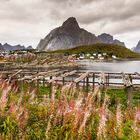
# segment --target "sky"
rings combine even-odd
[[[0,0],[0,43],[9,43],[13,45],[18,44],[27,46],[31,45],[35,48],[38,44],[40,40],[46,36],[51,30],[57,27],[62,25],[65,20],[70,17],[76,17],[77,20],[81,28],[83,28],[96,35],[103,33],[108,33],[114,36],[114,38],[118,39],[126,43],[126,47],[130,48],[135,47],[140,39],[140,0]]]

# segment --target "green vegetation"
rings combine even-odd
[[[124,106],[122,107],[125,108],[127,107],[127,97],[125,93],[125,89],[108,89],[107,92],[108,96],[109,95],[111,99],[110,106],[112,108],[116,107],[114,106],[117,99],[119,99],[120,103]],[[134,91],[133,94],[133,105],[134,107],[138,105],[140,98],[140,91]]]
[[[58,84],[53,84],[51,89],[52,93],[49,99],[50,87],[50,83],[44,87],[40,86],[38,91],[37,86],[33,85],[33,91],[31,92],[27,91],[30,89],[29,84],[25,84],[22,93],[18,86],[19,85],[15,86],[12,82],[9,83],[0,79],[0,92],[1,90],[0,99],[0,139],[3,140],[54,140],[121,140],[136,140],[140,139],[140,108],[138,105],[138,100],[140,97],[140,91],[136,91],[134,94],[133,103],[133,107],[130,109],[127,105],[126,100],[125,93],[124,89],[115,89],[101,90],[100,87],[96,87],[94,91],[85,92],[82,87],[77,88],[77,86],[73,84],[68,84],[63,86]]]
[[[106,53],[110,55],[115,55],[120,58],[140,58],[140,55],[132,51],[127,48],[120,46],[112,44],[95,44],[93,45],[87,45],[79,46],[75,48],[65,50],[61,50],[50,52],[53,53],[59,53],[74,54],[89,53],[89,54],[98,53]]]

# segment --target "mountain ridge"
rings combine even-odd
[[[0,52],[8,52],[16,50],[21,50],[28,49],[32,49],[32,46],[28,46],[27,48],[23,45],[17,44],[19,45],[11,45],[7,43],[3,44],[3,46],[0,42]]]

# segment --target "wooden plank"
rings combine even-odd
[[[79,77],[74,80],[75,83],[77,83],[81,81],[87,77],[91,72],[87,71],[89,72],[84,73]]]
[[[86,92],[88,92],[89,88],[89,77],[87,75],[86,80]]]
[[[65,73],[62,75],[61,76],[61,77],[65,77],[70,76],[76,73],[77,71],[78,70],[73,70],[73,71]]]
[[[134,74],[138,75],[140,78],[140,73],[136,72]]]
[[[43,76],[49,74],[47,73],[51,73],[56,72],[61,70],[57,69],[53,69],[55,70],[50,70],[46,72],[41,72],[36,75],[39,76]]]
[[[94,72],[92,76],[93,80],[93,90],[94,92],[95,84],[95,74]]]
[[[60,80],[62,78],[66,78],[64,77],[70,76],[76,73],[77,71],[75,69],[74,71],[68,72],[67,72],[63,74],[58,77],[56,77],[48,81],[49,83],[53,82],[57,80]]]
[[[27,80],[31,80],[32,78],[32,76],[25,76],[22,78],[16,80],[20,81]]]
[[[36,80],[42,80],[43,78],[57,75],[63,73],[63,71],[57,71],[59,72],[54,72],[50,73],[52,72],[46,73],[46,75],[40,76],[38,76],[38,74],[31,76],[26,76],[20,79],[18,79],[18,81],[25,80],[31,80],[28,82],[32,82]]]
[[[53,77],[53,74],[57,72],[57,73],[61,73],[57,71],[60,69],[55,69],[57,70],[54,70],[46,72],[41,72],[37,74],[32,76],[31,79],[30,83],[31,82],[36,80],[40,80],[46,77],[48,77],[52,75]]]
[[[23,71],[21,70],[19,70],[19,71],[13,74],[9,77],[9,81],[11,81],[11,79]]]

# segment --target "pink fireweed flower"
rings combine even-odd
[[[134,119],[135,117],[135,122],[140,122],[140,108],[137,108],[135,114]]]
[[[1,89],[4,89],[7,85],[8,84],[4,81],[3,80],[1,87]]]
[[[75,87],[74,82],[73,84],[72,82],[62,87],[61,94],[64,95],[73,95],[75,92]]]
[[[54,102],[55,100],[55,95],[57,91],[57,86],[53,86],[52,89],[51,101]]]
[[[8,94],[11,89],[11,85],[7,85],[6,88],[5,86],[2,92],[2,94],[0,100],[0,104],[2,109],[4,109],[6,106],[8,98],[7,99],[8,95]]]
[[[121,104],[118,104],[117,107],[116,114],[117,128],[121,128],[120,127],[122,123],[122,118],[123,116],[121,110]]]
[[[136,133],[140,134],[140,127],[139,129],[138,125],[140,122],[140,108],[137,108],[135,113],[134,116],[134,122],[132,128]]]
[[[65,109],[64,115],[71,113],[74,113],[75,107],[75,102],[71,100],[72,101],[69,101],[68,105]]]
[[[107,116],[106,108],[102,107],[99,109],[99,125],[98,129],[97,136],[99,139],[103,137],[101,136],[105,137],[106,126]]]
[[[51,122],[54,116],[53,115],[52,113],[49,118],[46,130],[46,136],[48,136],[48,133],[51,127]]]
[[[79,133],[82,133],[80,132],[85,131],[86,124],[88,120],[88,118],[89,118],[91,114],[91,110],[89,109],[84,112],[84,116],[81,126],[80,124]]]
[[[16,103],[11,102],[10,105],[8,112],[12,114],[16,115],[17,107],[18,109],[17,105],[14,104]]]
[[[83,99],[84,98],[80,97],[75,101],[75,109],[74,107],[75,111],[74,109],[75,113],[75,121],[74,122],[75,126],[77,126],[81,118],[83,117],[84,113],[84,109],[82,105]]]

